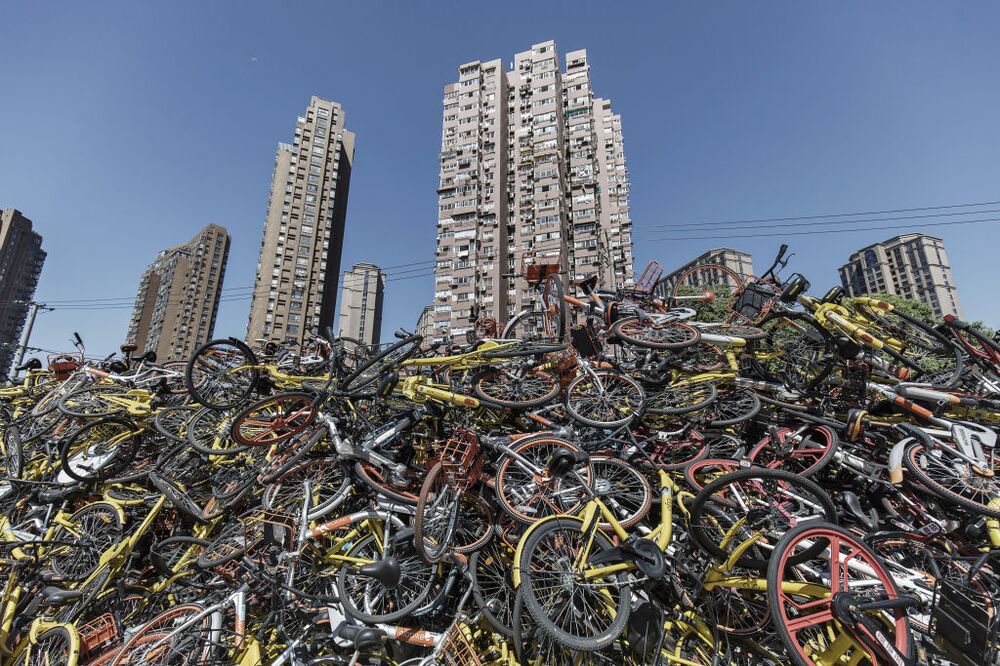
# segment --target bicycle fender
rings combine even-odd
[[[532,524],[524,533],[519,540],[515,551],[512,572],[513,586],[518,589],[520,582],[520,569],[519,565],[523,552],[523,546],[526,542],[530,534],[542,525],[555,520],[574,520],[582,524],[584,522],[579,517],[563,515],[552,515]]]
[[[897,442],[891,449],[889,458],[888,469],[890,483],[897,485],[903,482],[903,473],[902,462],[906,449],[910,443],[916,440],[912,437],[907,437]]]

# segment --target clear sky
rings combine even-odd
[[[728,244],[752,252],[761,271],[783,238],[762,234],[794,231],[784,238],[798,254],[792,262],[822,291],[837,281],[836,270],[852,251],[906,229],[804,234],[859,225],[804,225],[762,229],[696,223],[1000,201],[1000,4],[993,2],[560,2],[367,2],[6,2],[0,8],[0,207],[15,207],[34,220],[49,256],[35,297],[50,300],[134,297],[139,276],[158,250],[185,241],[209,221],[224,225],[234,238],[224,287],[234,291],[253,282],[276,144],[293,137],[295,121],[314,94],[343,103],[348,128],[358,135],[348,214],[344,266],[360,260],[392,266],[433,259],[442,89],[468,60],[511,57],[541,40],[555,39],[561,54],[585,47],[591,60],[593,88],[622,115],[639,269],[651,257],[672,268],[711,247]],[[945,239],[966,316],[1000,324],[996,287],[998,222],[927,228]],[[39,317],[33,345],[64,349],[73,329],[81,332],[93,353],[112,351],[125,337],[130,307],[62,309]],[[383,338],[401,325],[412,328],[422,305],[432,300],[433,279],[418,269],[388,283]],[[221,307],[216,334],[244,336],[249,303],[230,295]],[[978,218],[1000,218],[1000,204],[993,204]],[[918,220],[936,223],[968,218],[950,216]]]

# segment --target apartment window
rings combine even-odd
[[[317,115],[320,117],[325,118],[329,117],[329,112],[327,109],[323,108],[318,108],[317,111]]]

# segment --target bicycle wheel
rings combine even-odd
[[[588,551],[583,565],[614,547],[601,532],[592,532],[592,542],[583,531],[579,519],[566,517],[554,519],[540,525],[528,535],[524,543],[518,567],[525,606],[539,626],[556,641],[570,649],[590,652],[598,650],[614,642],[625,628],[629,616],[632,596],[629,578],[624,571],[587,579],[576,565],[584,549]]]
[[[247,407],[234,417],[229,435],[240,444],[248,446],[268,446],[281,443],[296,435],[313,422],[317,413],[314,394],[306,392],[284,392],[259,401]]]
[[[702,410],[710,406],[718,397],[717,388],[713,382],[699,382],[690,384],[668,385],[652,388],[648,394],[646,409],[648,413],[660,415],[678,415]]]
[[[188,425],[193,417],[199,410],[198,406],[188,405],[182,405],[162,409],[157,411],[153,419],[153,425],[155,430],[165,437],[175,442],[185,442]]]
[[[799,526],[789,531],[776,546],[767,571],[767,596],[773,623],[793,663],[799,666],[816,666],[821,664],[846,663],[867,665],[915,663],[915,648],[904,606],[887,609],[871,608],[873,604],[899,599],[899,595],[892,577],[874,552],[847,530],[831,524],[815,523]]]
[[[740,324],[728,323],[712,323],[698,327],[700,332],[704,335],[705,334],[740,338],[748,342],[760,340],[767,336],[766,331],[759,327]]]
[[[748,457],[754,465],[775,469],[781,469],[808,477],[816,474],[826,467],[833,458],[839,447],[839,438],[831,428],[819,425],[806,425],[801,433],[788,428],[779,429],[760,440],[750,451]]]
[[[185,382],[192,398],[201,405],[214,409],[230,409],[238,406],[248,399],[258,384],[260,376],[257,358],[246,344],[233,338],[212,340],[197,348],[186,366],[185,375]]]
[[[328,458],[315,458],[298,464],[285,472],[266,488],[263,499],[264,508],[275,511],[300,515],[304,498],[304,483],[309,482],[309,502],[308,519],[315,520],[326,515],[346,501],[352,490],[350,479],[344,466],[338,461]]]
[[[143,666],[158,665],[183,666],[212,663],[217,651],[212,643],[213,633],[219,633],[214,625],[220,620],[214,613],[205,613],[206,609],[197,604],[185,604],[176,606],[162,613],[139,629],[125,644],[109,666]]]
[[[412,540],[409,536],[397,536],[392,544],[385,544],[373,534],[369,534],[352,546],[337,576],[337,590],[345,612],[350,616],[367,623],[389,623],[403,618],[419,607],[429,595],[436,576],[437,566],[424,563],[415,551]],[[377,565],[386,572],[376,577],[369,567]]]
[[[732,551],[751,539],[756,541],[735,561],[738,566],[762,570],[766,568],[774,546],[785,533],[796,525],[819,521],[833,523],[837,521],[836,509],[829,495],[817,484],[796,474],[780,470],[754,469],[743,469],[721,477],[708,484],[697,494],[690,507],[690,534],[696,544],[713,557],[724,560],[730,556]]]
[[[61,470],[74,480],[86,483],[101,480],[118,474],[124,469],[134,462],[142,444],[142,433],[134,423],[121,417],[112,416],[88,423],[72,434],[62,445],[60,450]]]
[[[643,474],[633,466],[622,460],[605,456],[595,456],[590,459],[593,472],[591,484],[593,490],[601,495],[605,503],[622,527],[628,529],[636,525],[647,515],[652,504],[652,492],[649,482]],[[602,522],[599,528],[610,530],[612,525]]]
[[[946,501],[957,505],[976,514],[993,518],[1000,518],[1000,511],[989,506],[991,500],[1000,496],[1000,478],[994,475],[994,469],[981,470],[956,455],[950,455],[944,448],[929,450],[921,443],[911,443],[906,448],[902,461],[905,468],[926,488],[934,495]]]
[[[159,492],[180,512],[198,522],[206,522],[203,510],[185,491],[180,485],[171,479],[161,476],[154,472],[150,472],[149,477],[150,481]]]
[[[88,578],[98,567],[103,554],[122,539],[124,532],[123,516],[117,507],[107,502],[96,502],[85,506],[74,513],[64,522],[57,523],[50,539],[56,543],[47,554],[49,565],[54,573],[72,581],[79,581]]]
[[[375,383],[381,375],[417,353],[423,340],[422,336],[414,335],[399,341],[369,358],[353,373],[347,376],[342,382],[339,388],[346,392],[356,392],[368,387]]]
[[[561,388],[558,380],[550,375],[530,368],[504,367],[489,369],[480,374],[473,382],[473,392],[479,399],[495,406],[517,409],[525,409],[542,405],[557,397]]]
[[[758,414],[761,408],[760,400],[754,391],[747,389],[731,389],[720,392],[717,398],[706,410],[706,416],[709,420],[709,425],[717,428],[735,425],[751,419]]]
[[[502,339],[533,340],[540,340],[549,338],[546,328],[546,317],[542,311],[525,311],[518,314],[507,323],[502,334]]]
[[[489,625],[498,632],[507,637],[513,637],[513,604],[515,592],[512,579],[513,561],[513,551],[499,539],[494,539],[482,549],[474,552],[469,559],[469,568],[472,573],[473,596]]]
[[[35,643],[29,647],[30,656],[21,655],[24,661],[18,660],[15,664],[24,664],[24,666],[75,666],[79,657],[79,637],[75,628],[71,625],[63,625],[50,628],[40,632]]]
[[[230,436],[232,419],[231,414],[226,411],[207,407],[200,410],[193,416],[188,424],[186,432],[186,439],[191,448],[203,455],[210,456],[235,456],[247,451],[252,447],[237,442]]]
[[[390,475],[384,473],[382,469],[368,462],[358,462],[355,466],[355,477],[370,489],[382,496],[399,503],[411,506],[415,506],[419,498],[419,482],[414,479],[395,479]]]
[[[110,396],[122,396],[129,390],[123,386],[111,385],[101,385],[84,388],[73,391],[61,397],[58,403],[58,409],[68,416],[80,418],[99,418],[124,411],[124,407],[103,399]]]
[[[924,381],[933,375],[935,385],[951,386],[961,378],[963,366],[962,353],[959,347],[932,327],[886,304],[887,308],[861,300],[852,302],[852,308],[863,317],[875,324],[873,333],[887,342],[889,348],[894,348],[901,358],[886,351],[880,352],[890,361],[898,364],[903,360],[913,376],[906,379]]]
[[[11,478],[20,479],[23,473],[24,457],[23,445],[21,439],[19,427],[13,424],[8,424],[3,433],[3,456],[2,460],[4,467],[5,475]]]
[[[494,486],[501,508],[519,523],[533,523],[547,516],[571,513],[578,509],[585,494],[580,483],[571,472],[560,475],[553,474],[546,468],[554,453],[559,450],[580,451],[578,447],[565,441],[542,435],[524,439],[513,447],[513,454],[504,457],[497,470]],[[585,483],[589,483],[592,475],[590,464],[580,464],[575,468]]]
[[[701,333],[695,328],[681,322],[669,321],[659,323],[634,317],[628,317],[617,320],[611,329],[611,335],[617,337],[628,344],[639,347],[658,350],[674,350],[686,348],[698,343],[701,338]]]
[[[645,404],[645,393],[639,383],[630,377],[610,370],[598,370],[578,375],[566,388],[565,407],[570,416],[584,425],[602,428],[616,428],[626,425],[640,414]]]
[[[765,381],[782,384],[796,391],[810,391],[828,376],[835,363],[832,336],[807,313],[784,313],[771,313],[759,324],[766,334],[764,338],[749,345],[749,355],[751,366]]]
[[[556,274],[551,274],[546,277],[542,293],[542,298],[545,328],[549,336],[561,341],[565,335],[566,317],[564,299],[564,289],[561,278]]]
[[[421,489],[413,521],[414,531],[414,543],[417,552],[424,561],[430,564],[440,562],[449,551],[451,540],[458,523],[461,519],[459,491],[444,472],[442,463],[438,462],[430,470]]]

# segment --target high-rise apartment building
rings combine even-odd
[[[444,87],[434,310],[435,336],[465,333],[475,304],[481,313],[502,321],[533,305],[538,296],[523,280],[503,277],[531,263],[559,263],[572,280],[596,274],[608,288],[632,278],[632,232],[628,204],[629,181],[625,164],[620,116],[613,114],[610,101],[593,96],[586,50],[568,52],[562,72],[554,41],[548,41],[516,55],[512,70],[506,72],[501,60],[475,61],[458,67],[459,80]]]
[[[212,338],[228,259],[230,238],[224,227],[210,223],[188,242],[162,251],[157,256],[155,261],[142,273],[126,340],[136,345],[140,353],[152,350],[160,360],[186,360],[198,346]]]
[[[736,280],[729,272],[712,268],[691,272],[694,268],[706,266],[727,268],[741,278],[753,274],[752,254],[725,247],[711,249],[666,275],[661,277],[655,292],[662,297],[669,296],[679,279],[692,288],[721,285],[736,288]]]
[[[278,145],[247,331],[248,341],[260,338],[289,343],[303,343],[311,330],[318,332],[334,322],[350,180],[356,135],[344,129],[344,112],[338,103],[313,96],[304,114],[298,118],[293,143]]]
[[[840,268],[841,283],[846,293],[851,296],[879,293],[895,295],[923,303],[931,308],[937,318],[951,313],[961,319],[961,309],[951,270],[942,239],[919,233],[908,233],[863,248],[852,254],[847,264]]]
[[[338,335],[353,338],[366,345],[378,345],[381,340],[381,326],[385,280],[385,273],[375,265],[368,263],[358,263],[350,270],[344,272],[340,306],[339,328]]]
[[[434,305],[427,305],[422,310],[415,325],[415,333],[423,337],[425,342],[429,342],[434,333]]]
[[[0,376],[7,376],[16,353],[16,349],[41,272],[46,256],[41,247],[42,237],[32,229],[32,222],[15,209],[0,210]]]

